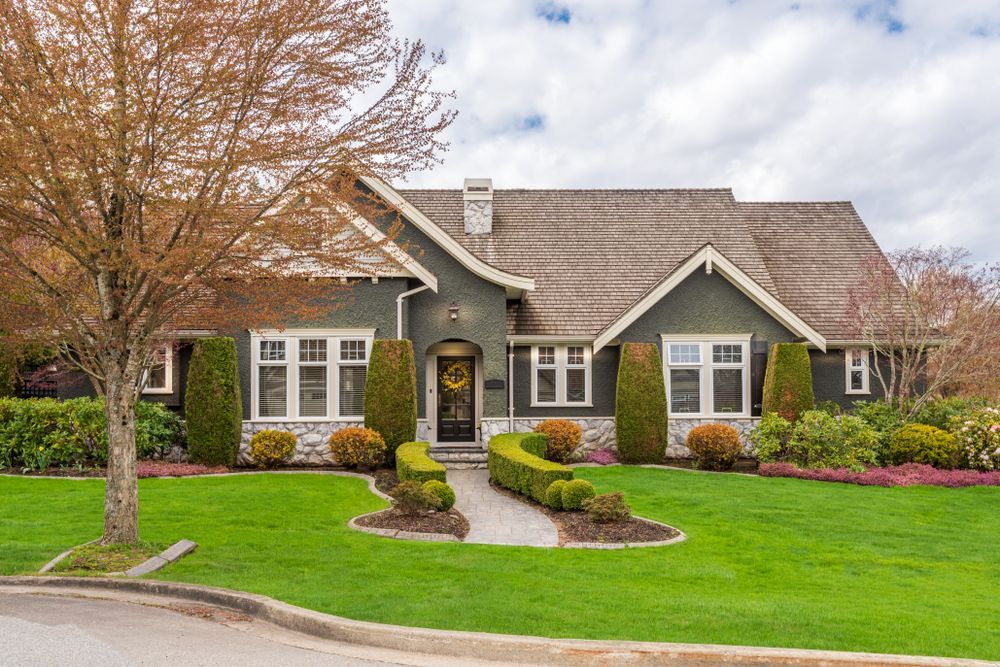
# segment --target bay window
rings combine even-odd
[[[744,416],[749,414],[749,336],[730,337],[669,336],[663,335],[663,346],[666,388],[668,400],[668,412],[672,414],[698,417],[711,416]]]
[[[591,348],[583,345],[537,345],[532,347],[532,406],[590,406],[591,369]]]
[[[256,334],[252,335],[253,373],[252,386],[254,419],[291,419],[314,420],[341,418],[353,419],[363,417],[364,393],[372,335],[367,329],[359,332],[348,330],[294,330],[272,334]]]

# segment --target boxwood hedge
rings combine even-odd
[[[556,480],[569,480],[573,478],[573,472],[571,468],[543,459],[547,444],[547,437],[544,433],[523,433],[501,434],[491,438],[488,448],[488,466],[491,478],[499,485],[530,497],[540,503],[544,503],[547,488]]]
[[[397,475],[400,482],[412,480],[423,483],[432,480],[446,482],[446,469],[442,464],[430,458],[429,453],[430,446],[428,442],[405,442],[396,449],[395,458]]]

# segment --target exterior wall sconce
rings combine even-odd
[[[453,322],[458,319],[459,307],[455,302],[452,302],[448,309],[450,318]]]

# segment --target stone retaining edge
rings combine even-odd
[[[562,548],[585,549],[603,549],[607,550],[640,548],[665,546],[681,542],[687,539],[686,534],[678,529],[667,524],[640,516],[632,516],[636,519],[668,528],[677,531],[678,535],[672,538],[665,540],[646,542],[611,542],[607,543],[595,542],[570,542],[562,545]]]
[[[858,667],[870,665],[901,667],[982,667],[993,663],[979,660],[799,649],[621,641],[554,639],[526,636],[426,629],[351,620],[298,607],[260,595],[204,586],[149,580],[68,577],[0,576],[0,588],[20,588],[32,593],[100,597],[101,590],[135,594],[135,602],[143,604],[142,596],[158,596],[227,608],[293,631],[340,642],[438,656],[502,661],[567,666],[628,664],[634,666],[660,665],[667,661],[679,667],[704,667],[721,664],[785,667]]]
[[[457,536],[451,534],[435,533],[424,533],[394,529],[363,526],[356,523],[358,519],[380,513],[385,510],[377,511],[359,515],[351,519],[348,523],[348,527],[354,530],[388,538],[418,541],[441,542],[462,542]]]

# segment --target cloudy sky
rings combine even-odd
[[[443,166],[410,179],[415,186],[459,187],[464,176],[492,176],[496,187],[732,187],[739,200],[851,200],[885,249],[921,243],[966,246],[977,260],[1000,260],[1000,2],[996,0],[784,0],[594,0],[590,1],[478,0],[389,0],[398,35],[423,38],[432,49],[444,51],[448,60],[437,76],[438,88],[455,89],[459,117],[447,135],[452,145]]]

